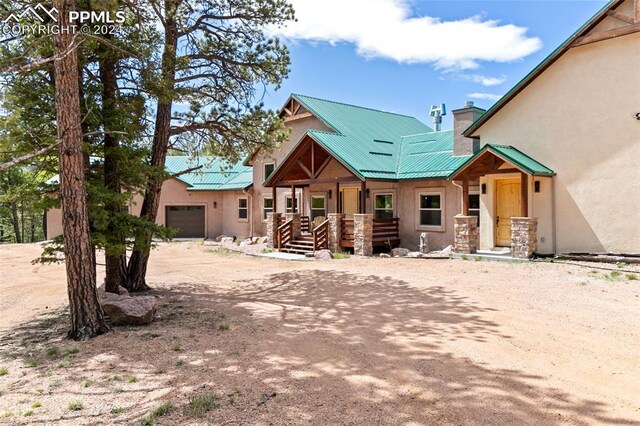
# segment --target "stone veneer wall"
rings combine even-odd
[[[531,258],[537,249],[537,230],[538,218],[524,217],[511,217],[511,246],[512,256],[515,258]]]
[[[332,252],[336,252],[340,250],[341,231],[343,214],[337,213],[328,213],[329,227],[329,248]]]
[[[292,228],[293,226],[292,239],[298,238],[301,234],[301,213],[284,213],[285,221],[293,220]]]
[[[456,215],[454,218],[454,252],[464,254],[476,253],[478,246],[478,237],[477,216],[470,216]]]
[[[372,239],[373,235],[373,214],[354,214],[354,255],[361,256],[371,256],[373,253],[373,243]]]
[[[277,233],[278,225],[278,219],[283,213],[275,213],[271,212],[267,214],[267,236],[266,234],[267,240],[267,247],[274,248],[276,244],[275,238]]]

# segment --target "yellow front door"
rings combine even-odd
[[[500,179],[496,181],[496,246],[511,246],[511,217],[518,217],[520,214],[520,197],[521,191],[519,179]]]
[[[358,213],[358,207],[359,203],[358,198],[359,192],[358,188],[341,188],[342,198],[342,213],[346,215],[352,215]]]

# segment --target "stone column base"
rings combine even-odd
[[[293,220],[292,227],[293,228],[292,237],[293,239],[298,238],[301,234],[301,214],[299,213],[284,213],[285,221]]]
[[[456,215],[454,218],[454,252],[462,254],[471,254],[476,252],[478,247],[478,237],[477,216],[470,216]]]
[[[278,219],[281,215],[281,213],[276,213],[270,212],[272,213],[267,213],[267,236],[266,234],[267,240],[267,247],[271,248],[275,248],[275,240],[277,232],[278,226]]]
[[[328,213],[329,227],[329,249],[333,252],[337,252],[340,248],[340,244],[342,229],[342,219],[344,215],[339,213]]]
[[[354,255],[359,256],[371,256],[373,253],[373,243],[372,239],[373,235],[373,214],[354,214]]]
[[[515,258],[531,258],[537,249],[537,230],[538,218],[524,217],[511,217],[511,246],[512,256]]]

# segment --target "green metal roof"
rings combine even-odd
[[[231,164],[217,157],[202,156],[197,158],[184,156],[168,156],[165,163],[165,168],[168,174],[176,174],[194,167],[202,166],[202,168],[192,172],[181,175],[175,178],[185,183],[188,187],[187,190],[193,191],[243,190],[252,185],[253,174],[251,167],[245,166],[240,162],[235,164]]]
[[[453,157],[453,131],[433,132],[431,128],[413,117],[296,94],[291,96],[299,102],[335,132],[310,130],[306,133],[361,178],[390,180],[428,178],[445,178],[470,156]]]
[[[481,116],[466,129],[463,134],[468,137],[476,136],[475,132],[487,121],[501,109],[543,72],[554,63],[567,51],[571,48],[571,44],[578,38],[590,31],[605,18],[608,16],[608,12],[621,4],[626,0],[611,0],[606,4],[570,36],[559,46],[544,59],[531,71]]]
[[[449,175],[454,176],[470,164],[477,158],[485,152],[489,151],[513,164],[522,170],[534,176],[554,176],[555,172],[512,146],[486,144],[477,152],[472,156],[466,158],[468,159]]]

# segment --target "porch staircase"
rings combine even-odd
[[[295,254],[299,254],[307,256],[313,256],[314,249],[313,236],[311,233],[302,233],[300,236],[286,243],[281,247],[280,251]]]

